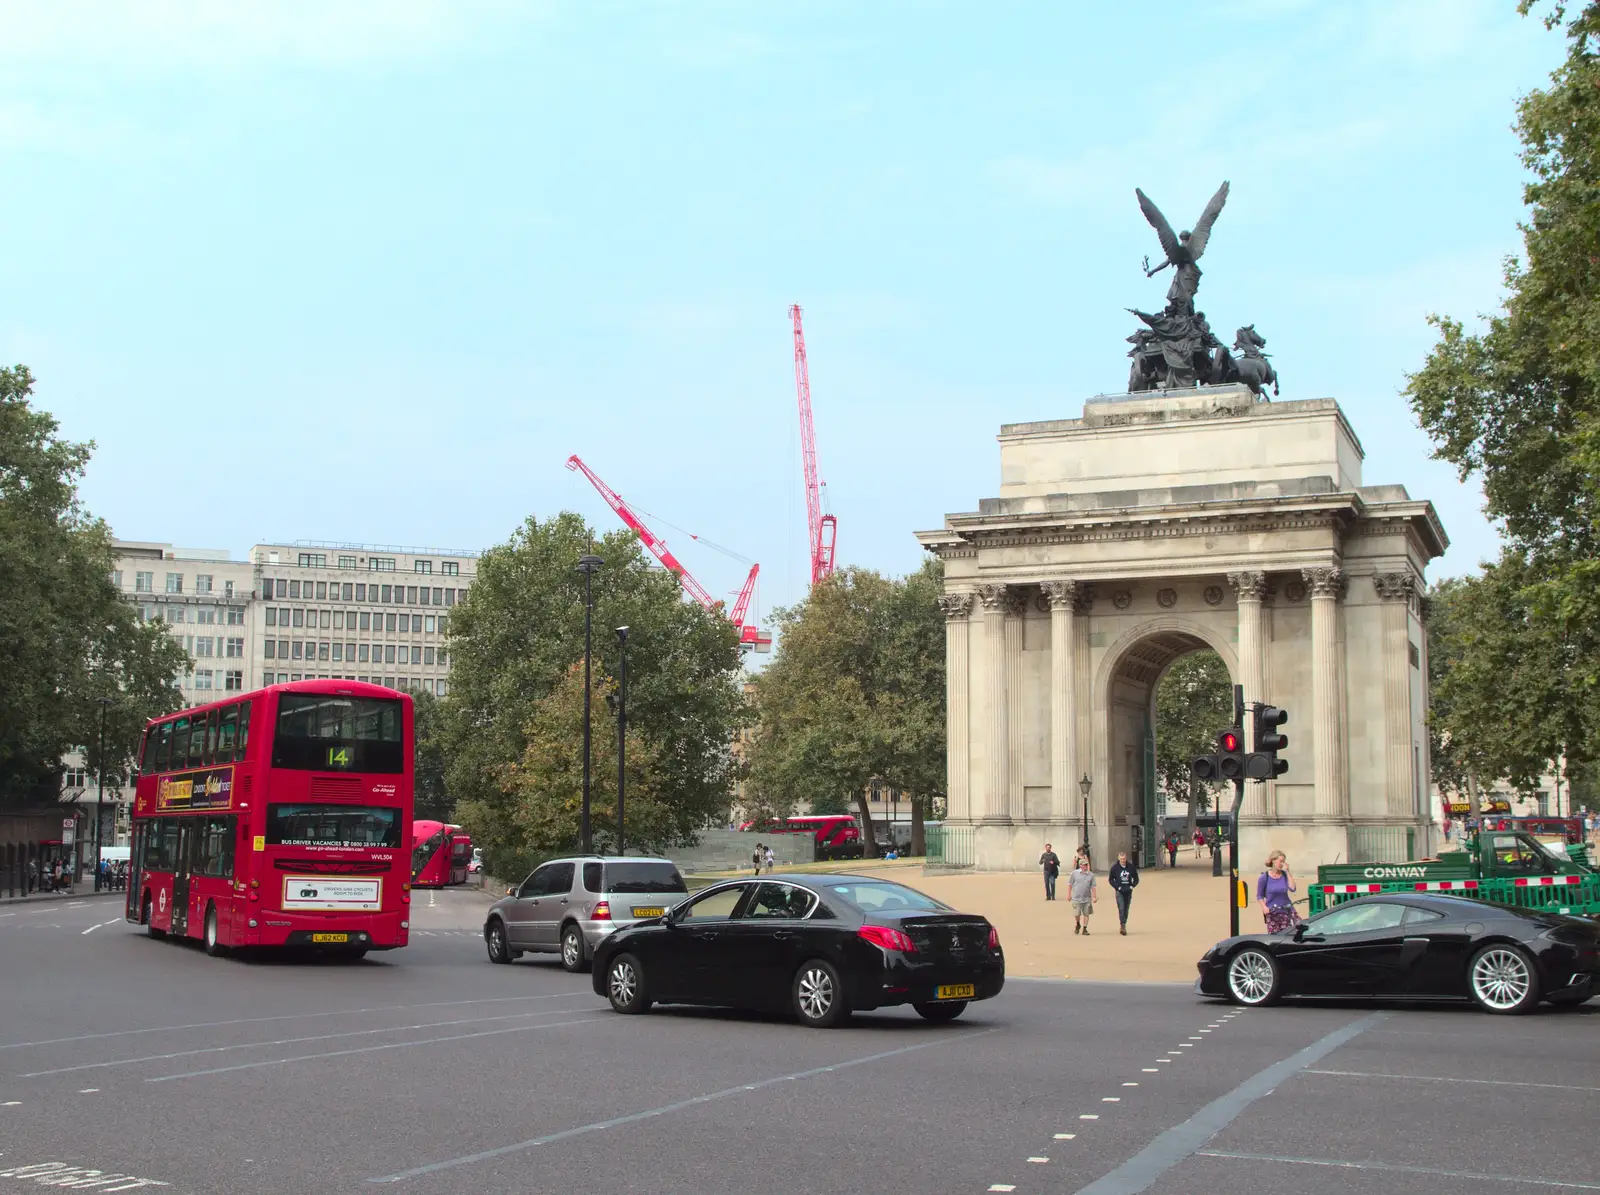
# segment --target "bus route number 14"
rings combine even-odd
[[[331,768],[349,768],[351,764],[351,755],[350,748],[346,746],[328,747],[327,758],[327,765]]]

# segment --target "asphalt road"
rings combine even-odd
[[[1592,1111],[1600,1086],[1600,1008],[1506,1019],[1450,1008],[1295,1007],[1244,1012],[1198,999],[1183,986],[1020,981],[950,1026],[927,1026],[908,1010],[863,1016],[838,1032],[807,1030],[782,1020],[684,1010],[624,1019],[549,959],[491,967],[477,935],[483,899],[458,891],[419,896],[412,946],[350,965],[209,959],[197,948],[145,939],[107,898],[0,908],[0,1194],[37,1189],[218,1193],[499,1192],[1092,1192],[1286,1191],[1396,1194],[1600,1190]]]

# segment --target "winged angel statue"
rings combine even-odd
[[[1142,265],[1148,278],[1171,266],[1174,271],[1164,311],[1155,315],[1128,309],[1148,326],[1127,339],[1132,344],[1129,392],[1243,381],[1260,397],[1263,386],[1278,381],[1262,350],[1266,342],[1252,327],[1241,329],[1233,347],[1245,356],[1236,360],[1212,332],[1203,312],[1196,312],[1194,302],[1201,275],[1197,262],[1204,252],[1213,226],[1229,195],[1229,182],[1224,182],[1208,203],[1192,229],[1175,234],[1165,217],[1142,190],[1135,188],[1140,208],[1160,239],[1165,259],[1153,268],[1147,256]]]

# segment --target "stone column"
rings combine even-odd
[[[1023,742],[1024,716],[1022,708],[1022,661],[1025,601],[1019,593],[1012,589],[1008,594],[1004,609],[1005,680],[1007,704],[1007,812],[1012,823],[1023,823],[1026,819],[1024,781]]]
[[[989,823],[1009,823],[1009,708],[1006,681],[1005,623],[1008,600],[1007,586],[999,584],[984,584],[977,587],[977,596],[982,608],[984,647],[984,694],[986,705],[985,734],[986,767],[984,796],[979,820]]]
[[[939,599],[946,621],[947,703],[947,813],[951,823],[971,822],[970,763],[969,644],[970,614],[975,600],[972,593],[946,593]]]
[[[1411,700],[1408,617],[1417,587],[1415,575],[1408,572],[1377,573],[1372,580],[1382,603],[1381,628],[1383,663],[1383,695],[1385,758],[1385,811],[1391,818],[1414,818],[1414,777],[1411,726]]]
[[[1051,821],[1058,823],[1069,822],[1077,783],[1076,750],[1076,697],[1077,639],[1074,614],[1080,588],[1077,582],[1057,580],[1042,583],[1041,588],[1051,613],[1051,661],[1049,686],[1051,717],[1050,746],[1051,768]]]
[[[1320,820],[1345,820],[1348,815],[1348,803],[1340,788],[1340,758],[1344,747],[1339,716],[1337,606],[1344,584],[1343,569],[1336,567],[1302,569],[1302,575],[1311,592],[1312,618],[1312,717],[1314,744],[1314,812]]]
[[[1265,572],[1248,571],[1228,573],[1228,580],[1237,592],[1240,679],[1246,704],[1265,700],[1265,664],[1263,622],[1264,601],[1269,590]]]

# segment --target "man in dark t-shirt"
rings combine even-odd
[[[1046,843],[1044,850],[1040,857],[1040,864],[1043,872],[1046,900],[1051,901],[1056,899],[1055,891],[1057,879],[1060,872],[1060,861],[1050,843]]]

